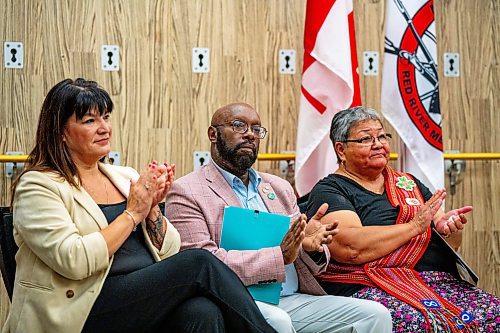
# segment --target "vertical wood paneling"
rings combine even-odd
[[[500,14],[498,1],[434,1],[437,20],[438,64],[442,64],[443,52],[460,52],[460,78],[445,78],[440,70],[440,90],[441,110],[443,118],[443,136],[445,149],[458,150],[462,152],[500,152],[499,130],[500,126],[500,117],[497,110],[500,101],[497,92],[499,88],[499,72],[497,51],[499,46],[499,31],[498,19]],[[481,277],[479,286],[500,295],[500,220],[496,217],[500,212],[500,184],[498,178],[500,171],[500,161],[468,161],[464,180],[458,185],[456,195],[448,197],[446,204],[448,208],[471,204],[475,208],[470,217],[470,222],[465,231],[461,253]]]
[[[0,3],[0,35],[3,41],[23,41],[25,49],[25,68],[21,70],[0,69],[0,153],[13,150],[29,152],[33,145],[39,109],[47,90],[65,77],[83,77],[96,80],[111,93],[116,106],[112,119],[114,129],[112,149],[122,153],[122,163],[139,169],[152,159],[176,163],[178,177],[192,170],[192,151],[209,149],[206,132],[212,113],[223,104],[235,101],[245,101],[255,106],[270,134],[261,144],[261,152],[279,152],[295,149],[300,90],[300,75],[279,75],[277,66],[279,49],[297,49],[297,70],[301,72],[303,53],[302,40],[306,0],[76,0],[72,1],[6,0]],[[500,2],[493,0],[435,1],[437,21],[438,62],[441,66],[443,52],[459,52],[461,57],[461,78],[439,78],[445,149],[457,149],[463,152],[500,152],[500,118],[498,114],[500,79],[498,62]],[[467,170],[454,196],[448,196],[447,208],[473,204],[475,208],[464,236],[462,253],[481,276],[480,287],[500,294],[500,183],[500,161],[467,161]],[[378,51],[383,61],[385,1],[381,0],[354,0],[359,65],[362,73],[362,51]],[[381,76],[361,78],[362,99],[365,105],[380,109]],[[120,72],[103,72],[100,68],[100,53],[102,44],[120,45]],[[193,47],[210,47],[211,69],[210,74],[195,74],[191,72],[191,51]],[[8,205],[10,180],[1,177],[0,182],[0,205]],[[0,324],[4,322],[8,307],[5,291],[1,286]],[[258,162],[259,170],[277,172],[277,162]],[[0,170],[4,175],[4,166],[0,164]]]

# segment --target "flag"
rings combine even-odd
[[[301,195],[307,194],[318,181],[338,169],[337,160],[332,144],[329,139],[329,131],[332,118],[339,111],[354,105],[360,105],[360,94],[354,29],[353,6],[352,0],[308,0],[307,5],[304,38],[304,60],[302,78],[301,94],[295,166],[295,181],[297,192]]]
[[[444,187],[444,171],[441,117],[439,103],[438,76],[436,58],[436,39],[433,6],[433,0],[387,0],[385,48],[384,53],[384,64],[382,82],[382,111],[385,117],[397,131],[403,143],[399,153],[403,171],[412,173],[433,190]]]

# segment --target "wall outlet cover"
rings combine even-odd
[[[366,76],[377,76],[379,73],[379,53],[376,51],[367,51],[363,52],[363,74]]]
[[[101,66],[102,70],[107,71],[117,71],[120,69],[119,66],[119,46],[115,45],[102,45],[101,52]]]
[[[444,76],[447,77],[459,77],[460,73],[460,60],[459,53],[444,53],[443,57],[444,59]]]
[[[193,159],[194,171],[198,170],[198,169],[207,164],[211,161],[211,155],[209,151],[194,151],[193,155]]]
[[[4,64],[5,68],[20,69],[24,68],[24,59],[23,42],[4,42]]]
[[[279,52],[279,73],[281,74],[285,74],[292,75],[296,73],[296,50],[292,49],[280,49]]]
[[[192,51],[192,71],[195,73],[208,73],[210,70],[210,52],[209,48],[193,48]]]
[[[116,151],[111,151],[108,156],[109,158],[109,163],[115,165],[121,165],[121,159],[120,152]]]

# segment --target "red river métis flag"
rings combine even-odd
[[[436,40],[433,4],[433,0],[387,0],[385,50],[382,83],[382,111],[385,117],[397,131],[404,143],[399,153],[403,171],[410,172],[425,183],[432,190],[444,187],[444,170],[441,119],[439,103],[438,76],[436,58]]]
[[[304,39],[304,62],[303,69],[296,155],[295,172],[296,189],[300,195],[307,194],[320,179],[335,171],[338,166],[336,156],[329,138],[329,132],[331,120],[336,113],[353,105],[360,105],[359,80],[357,72],[357,64],[352,0],[309,0],[307,4]]]

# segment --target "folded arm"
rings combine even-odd
[[[378,259],[390,253],[399,247],[405,244],[413,237],[418,235],[418,231],[410,224],[402,224],[386,226],[362,226],[359,216],[355,212],[347,210],[342,210],[329,213],[323,217],[322,223],[331,223],[336,220],[339,221],[339,231],[330,244],[329,247],[331,255],[336,261],[344,263],[361,264]]]
[[[443,190],[438,190],[425,204],[420,207],[414,218],[407,223],[382,226],[363,226],[359,217],[354,211],[346,210],[340,210],[329,213],[323,217],[322,223],[331,223],[335,220],[339,221],[339,231],[329,246],[332,257],[339,262],[355,264],[361,264],[378,259],[390,253],[408,242],[414,237],[427,231],[433,218],[441,205],[446,194]]]

